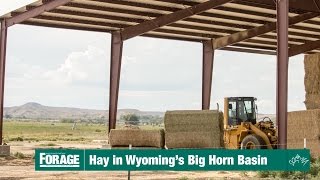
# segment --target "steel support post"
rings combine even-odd
[[[4,91],[5,75],[5,71],[6,53],[7,35],[7,28],[5,20],[2,20],[1,24],[1,28],[0,45],[0,145],[4,144],[3,143],[2,141],[3,133],[3,117],[4,111],[3,113],[4,103]]]
[[[203,59],[202,78],[202,110],[209,110],[210,108],[211,91],[212,81],[213,66],[214,58],[214,50],[212,45],[212,41],[204,41],[203,44]]]
[[[117,31],[112,33],[111,46],[111,55],[110,76],[110,82],[109,103],[109,127],[108,131],[109,133],[111,129],[115,129],[116,125],[117,111],[118,100],[119,88],[120,79],[121,65],[123,42],[121,37],[121,33]]]
[[[277,97],[276,114],[278,129],[278,149],[287,149],[287,110],[288,88],[288,31],[288,18],[289,4],[289,0],[277,0],[277,58],[277,88],[276,95]]]

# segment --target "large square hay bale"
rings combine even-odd
[[[165,140],[167,148],[220,148],[223,144],[223,114],[215,110],[210,110],[200,111],[194,110],[192,111],[167,111],[164,118],[165,130]]]
[[[305,75],[304,81],[305,87],[306,96],[305,99],[305,104],[307,109],[320,109],[320,82],[320,55],[318,52],[317,54],[307,55],[306,55],[304,59]]]
[[[315,156],[320,156],[320,109],[316,109],[318,110],[309,110],[301,111],[289,112],[288,115],[288,129],[287,136],[288,140],[287,142],[288,148],[296,148],[300,149],[304,148],[304,138],[306,138],[307,142],[307,148],[311,150],[311,153]]]
[[[163,129],[157,130],[151,130],[131,129],[112,129],[110,132],[109,138],[109,142],[112,147],[127,147],[131,144],[134,147],[154,147],[163,148],[164,146],[164,131]]]

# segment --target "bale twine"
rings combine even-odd
[[[223,114],[218,112],[214,110],[207,110],[203,111],[167,111],[164,118],[166,146],[169,148],[220,148],[223,144]]]
[[[109,138],[109,142],[112,147],[127,147],[131,144],[134,147],[152,147],[163,148],[164,146],[164,131],[163,129],[157,130],[151,130],[131,129],[112,129],[110,132]]]
[[[288,140],[287,142],[288,148],[291,148],[296,149],[296,148],[300,149],[304,147],[304,138],[308,139],[307,140],[307,148],[311,150],[311,153],[315,156],[320,156],[320,109],[316,109],[318,110],[309,110],[301,111],[289,112],[288,115],[288,129],[287,136]]]

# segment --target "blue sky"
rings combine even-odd
[[[45,105],[56,106],[66,106],[95,109],[108,109],[110,51],[110,34],[48,28],[20,25],[16,25],[9,28],[8,39],[5,97],[5,106],[21,105],[27,102],[37,102]],[[124,45],[122,70],[119,99],[119,108],[134,108],[143,110],[164,111],[170,109],[201,109],[201,85],[202,47],[200,43],[194,43],[138,37],[126,41]],[[217,101],[222,107],[223,97],[232,96],[254,96],[258,98],[259,111],[263,113],[275,113],[276,73],[276,57],[272,56],[221,51],[216,51],[214,66],[211,107],[215,110]],[[303,54],[290,59],[289,70],[289,111],[304,109],[304,77]],[[11,1],[0,0],[0,14],[19,5]]]

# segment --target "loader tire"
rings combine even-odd
[[[250,134],[245,137],[241,143],[241,147],[243,147],[243,149],[266,149],[267,147],[265,141],[259,136],[255,134]]]

